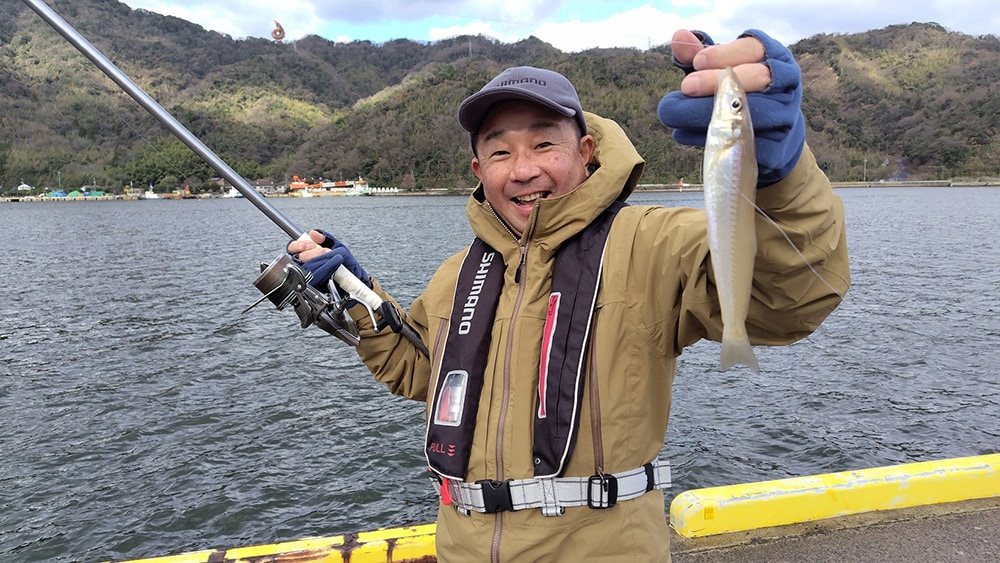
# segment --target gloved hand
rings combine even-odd
[[[318,243],[321,247],[329,248],[329,251],[304,262],[299,261],[298,253],[292,253],[292,258],[301,264],[303,268],[312,274],[312,278],[309,283],[310,286],[320,289],[325,289],[328,282],[339,266],[343,265],[371,289],[372,285],[369,277],[348,248],[329,233],[323,230],[318,230],[324,237],[323,241]],[[285,249],[292,252],[294,241]]]
[[[758,188],[770,185],[784,178],[796,165],[804,147],[806,126],[801,109],[802,88],[800,68],[787,48],[759,30],[748,30],[739,37],[754,37],[763,44],[766,53],[762,63],[769,67],[771,74],[771,84],[762,92],[747,93],[754,129],[756,154],[758,165]],[[713,97],[690,97],[677,90],[669,93],[659,102],[657,114],[663,124],[674,129],[673,136],[678,143],[696,146],[704,146],[713,108]],[[703,33],[695,32],[706,46],[714,44],[709,36]],[[675,60],[675,65],[689,73],[695,70],[692,65],[682,65]]]

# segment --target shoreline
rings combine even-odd
[[[845,188],[934,187],[1000,187],[1000,180],[979,180],[975,181],[953,180],[920,180],[918,181],[875,181],[831,182],[831,186],[836,189]],[[184,198],[163,196],[155,200],[147,200],[143,198],[123,195],[103,195],[87,197],[6,196],[0,197],[0,203],[64,202],[69,201],[149,201],[195,199],[244,199],[212,195]],[[685,184],[681,186],[669,184],[638,184],[634,193],[649,193],[666,192],[670,193],[703,192],[703,184]],[[397,192],[382,194],[372,194],[363,197],[409,197],[455,195],[470,195],[472,190],[438,189],[421,191]],[[295,197],[287,194],[267,194],[265,198],[286,198]],[[320,196],[324,199],[331,197],[350,197],[348,196]]]

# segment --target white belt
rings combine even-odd
[[[471,512],[492,513],[508,510],[521,510],[539,507],[546,516],[560,516],[566,507],[587,506],[593,509],[604,509],[612,507],[618,502],[637,498],[652,490],[669,488],[671,478],[669,462],[656,460],[639,468],[614,474],[596,475],[589,477],[535,478],[501,481],[483,480],[472,483],[460,482],[444,479],[440,485],[447,488],[447,493],[457,510],[466,514]]]

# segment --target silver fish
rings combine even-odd
[[[703,171],[705,205],[708,221],[708,237],[714,277],[720,303],[723,324],[721,369],[725,370],[736,364],[742,364],[760,371],[746,331],[746,319],[749,307],[756,247],[755,224],[755,199],[757,175],[753,130],[746,95],[735,73],[728,67],[720,74],[705,147]]]

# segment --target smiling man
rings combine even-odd
[[[474,154],[472,170],[483,186],[487,202],[518,236],[523,232],[537,199],[565,195],[580,185],[589,174],[587,167],[593,154],[594,140],[587,132],[587,124],[575,89],[565,77],[553,71],[528,67],[516,67],[504,71],[462,104],[459,110],[459,121],[471,135]]]
[[[663,489],[670,485],[669,463],[659,459],[668,423],[676,358],[686,346],[704,338],[721,340],[722,323],[709,254],[705,213],[698,209],[624,205],[640,177],[645,164],[621,128],[613,121],[584,111],[572,83],[555,71],[519,66],[505,70],[459,106],[459,122],[472,138],[471,170],[480,182],[466,206],[475,240],[443,263],[405,316],[431,352],[427,358],[410,341],[390,331],[377,332],[361,307],[349,311],[362,330],[358,353],[375,377],[394,393],[426,402],[425,456],[440,495],[436,533],[438,561],[670,561]],[[764,129],[760,131],[758,204],[785,232],[758,218],[754,289],[747,326],[753,344],[787,344],[810,333],[837,305],[850,282],[842,206],[803,140],[798,68],[787,49],[753,30],[730,44],[711,47],[707,36],[684,31],[675,37],[675,63],[690,73],[680,92],[666,96],[659,109],[662,121],[686,120],[679,141],[704,145],[716,75],[725,66],[736,66],[748,90],[761,93]],[[323,288],[334,269],[343,264],[388,301],[390,297],[341,243],[321,232],[311,231],[312,240],[291,242],[288,249],[315,277],[311,283]]]

